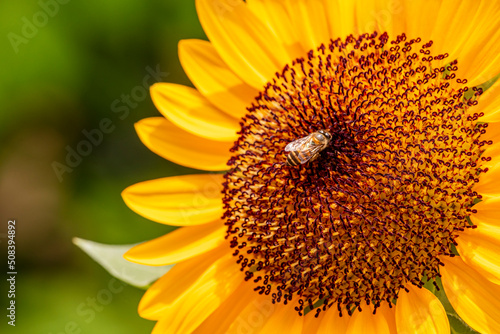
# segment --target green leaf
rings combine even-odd
[[[73,238],[73,243],[76,245],[105,269],[113,276],[133,286],[144,289],[148,288],[150,284],[162,276],[171,269],[173,265],[154,267],[129,262],[123,258],[124,253],[137,244],[121,245],[111,245],[99,243],[79,238]]]
[[[480,85],[477,86],[477,87],[482,89],[483,91],[484,92],[490,88],[500,77],[500,74],[496,76]]]
[[[481,88],[483,92],[483,93],[487,91],[500,77],[500,74],[497,75],[489,80],[479,85],[475,86],[477,88]],[[471,98],[474,96],[475,92],[473,89],[470,89],[464,94],[465,98]]]
[[[449,322],[450,322],[450,330],[451,334],[474,334],[479,333],[473,329],[469,326],[455,313],[447,313]]]

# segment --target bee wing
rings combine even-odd
[[[313,142],[309,142],[301,148],[300,152],[297,156],[301,164],[305,163],[313,158],[316,154],[322,150],[323,146],[321,145],[314,144]]]
[[[289,143],[285,148],[285,151],[288,152],[296,151],[301,150],[302,146],[303,146],[306,144],[309,139],[310,135],[303,137],[294,141]]]

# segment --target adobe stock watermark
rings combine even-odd
[[[117,294],[121,293],[127,284],[115,278],[111,278],[108,282],[106,288],[101,289],[94,295],[88,297],[78,305],[75,310],[76,315],[79,317],[79,320],[68,321],[64,326],[64,328],[55,332],[49,332],[49,334],[78,334],[83,333],[82,324],[90,324],[97,316],[97,314],[103,311],[105,306],[109,305],[113,300]]]
[[[212,206],[215,200],[220,198],[222,181],[220,174],[206,174],[208,178],[209,175],[211,179],[198,188],[196,192],[193,193],[192,199],[190,206],[187,202],[184,206],[177,208],[182,218],[180,219],[187,224],[191,224],[196,216],[199,214],[206,214],[206,209]]]
[[[248,310],[247,310],[238,316],[233,326],[228,330],[228,334],[248,334],[259,333],[262,328],[269,318],[274,314],[276,306],[272,302],[270,298],[266,299],[254,300],[251,304]]]
[[[26,44],[38,35],[39,31],[49,23],[50,19],[54,17],[59,13],[60,5],[64,5],[70,2],[70,0],[39,0],[38,3],[40,10],[33,14],[31,18],[24,16],[21,18],[22,26],[19,33],[11,32],[7,33],[7,37],[15,53],[17,54],[21,45]]]
[[[67,144],[65,148],[66,154],[64,163],[57,161],[52,161],[52,167],[59,181],[62,182],[66,173],[70,173],[82,163],[83,159],[91,154],[94,148],[102,144],[105,136],[111,133],[116,129],[116,125],[112,119],[106,117],[100,120],[98,127],[88,130],[86,129],[82,130],[83,139],[78,142],[74,148]],[[110,106],[111,111],[120,120],[126,119],[129,115],[131,110],[135,109],[143,101],[148,97],[149,87],[154,83],[164,80],[169,74],[168,72],[162,72],[159,65],[154,69],[149,66],[145,69],[147,73],[144,77],[140,85],[135,86],[126,94],[121,94],[120,98],[113,100]]]
[[[403,4],[401,0],[389,0],[386,8],[376,11],[372,11],[369,15],[373,19],[365,23],[364,32],[372,32],[378,30],[382,32],[386,30],[393,21],[395,16],[402,14],[403,8]]]

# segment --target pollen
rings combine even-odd
[[[371,304],[375,310],[383,303],[392,304],[408,283],[422,288],[424,280],[433,280],[440,276],[441,256],[452,256],[457,233],[473,226],[468,218],[480,196],[472,190],[481,173],[488,172],[482,165],[491,158],[482,155],[489,142],[480,139],[488,125],[477,121],[482,115],[470,111],[481,93],[480,89],[466,87],[467,81],[456,78],[457,60],[447,61],[447,54],[431,55],[432,43],[400,36],[390,41],[387,34],[375,34],[333,40],[289,64],[270,81],[249,108],[234,146],[224,184],[224,220],[227,226],[226,237],[245,278],[259,294],[270,295],[275,302],[288,304],[292,299],[299,299],[298,314],[314,310],[316,314],[333,306],[337,308],[341,316]],[[295,166],[287,166],[286,144],[320,130],[331,133],[331,141],[315,160]]]

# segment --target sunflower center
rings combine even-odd
[[[234,145],[224,186],[224,218],[228,227],[227,238],[248,281],[254,282],[256,291],[271,295],[275,302],[287,302],[299,297],[299,313],[319,305],[317,311],[337,305],[338,311],[350,314],[364,302],[377,308],[383,302],[392,303],[398,296],[398,292],[410,283],[420,287],[424,278],[433,279],[439,276],[440,256],[452,256],[452,248],[459,231],[473,227],[468,221],[472,205],[480,196],[471,189],[484,169],[481,165],[486,158],[481,155],[488,143],[479,138],[488,125],[477,123],[479,116],[467,110],[474,104],[481,90],[469,90],[461,80],[455,78],[456,60],[440,68],[447,55],[430,55],[431,42],[425,44],[419,39],[408,40],[404,34],[389,42],[387,34],[375,34],[332,41],[288,65],[270,82],[256,99],[242,122],[241,136]],[[323,129],[332,137],[314,159],[293,165],[287,164],[286,145]]]

